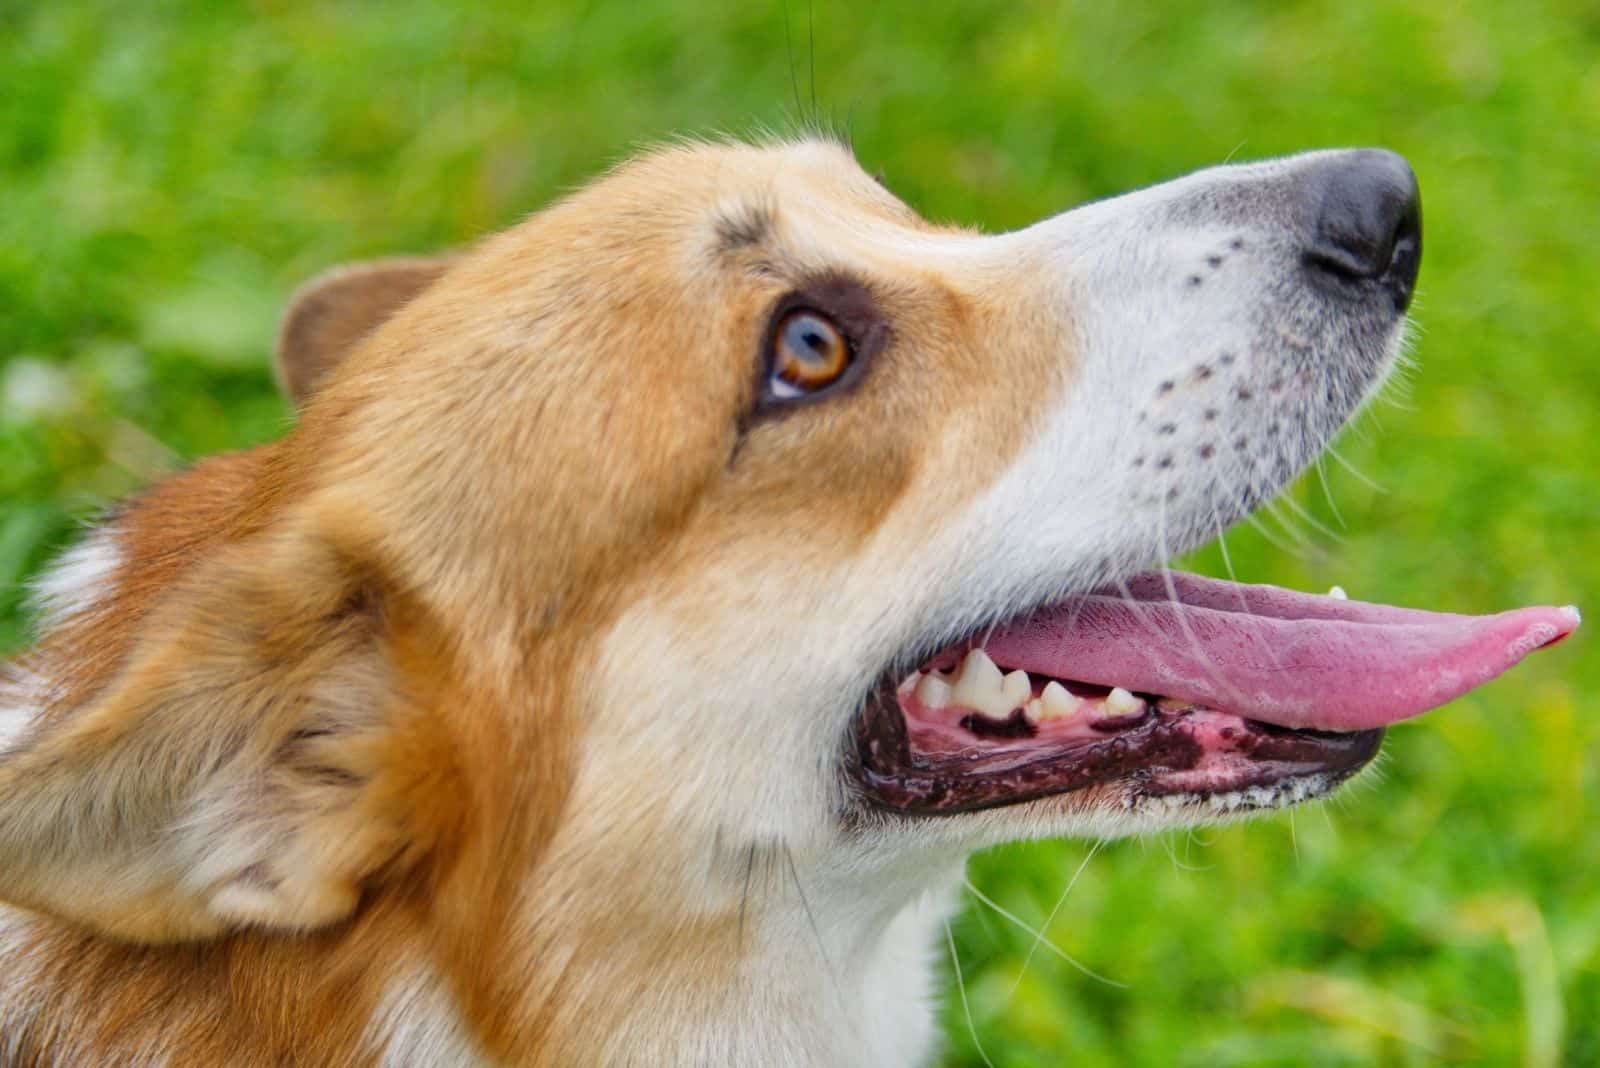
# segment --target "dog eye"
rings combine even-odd
[[[780,401],[802,397],[828,387],[840,379],[854,359],[853,346],[841,328],[821,312],[803,308],[793,310],[782,316],[775,324],[771,341],[772,356],[768,387],[771,399]]]

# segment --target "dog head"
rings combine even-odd
[[[1575,616],[1543,608],[1472,621],[1136,571],[1204,541],[1285,485],[1380,384],[1396,359],[1420,254],[1420,213],[1410,168],[1386,152],[1330,152],[1204,172],[996,236],[926,223],[831,142],[679,146],[648,154],[456,259],[394,263],[336,275],[305,290],[286,321],[279,362],[302,416],[283,443],[193,469],[114,515],[61,571],[44,641],[16,667],[0,752],[0,893],[130,940],[200,939],[241,927],[315,928],[404,886],[482,1029],[509,1037],[583,968],[607,969],[642,999],[640,956],[727,978],[764,928],[750,888],[768,863],[811,888],[818,906],[880,925],[965,850],[1008,837],[1149,830],[1324,794],[1371,758],[1383,724],[1440,703],[1571,630]]]

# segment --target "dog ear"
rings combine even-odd
[[[148,612],[114,675],[92,695],[69,707],[51,708],[30,735],[0,748],[0,897],[133,942],[162,942],[204,938],[242,927],[305,930],[338,921],[353,912],[364,889],[409,867],[431,847],[457,796],[449,743],[436,717],[423,714],[401,686],[391,613],[374,581],[316,538],[274,531],[234,545],[203,563]]]
[[[388,259],[336,268],[311,280],[296,291],[281,324],[276,349],[276,366],[280,384],[297,407],[301,409],[323,379],[359,341],[434,283],[455,262],[453,257]]]

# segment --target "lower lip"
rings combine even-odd
[[[1071,746],[1042,746],[1029,740],[1001,741],[950,754],[919,753],[904,736],[904,721],[891,695],[866,714],[859,735],[854,771],[868,799],[877,807],[912,815],[944,815],[1017,804],[1092,787],[1124,787],[1126,797],[1225,794],[1316,775],[1339,781],[1360,769],[1377,753],[1383,732],[1373,730],[1342,734],[1286,730],[1208,709],[1156,710],[1136,724],[1104,738]]]

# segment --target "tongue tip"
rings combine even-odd
[[[1575,604],[1566,606],[1529,608],[1513,613],[1526,621],[1522,634],[1510,647],[1507,667],[1513,666],[1531,652],[1557,644],[1572,634],[1582,624],[1581,613]]]
[[[1399,714],[1377,717],[1372,726],[1384,726],[1403,719],[1409,719],[1447,703],[1510,670],[1532,653],[1559,643],[1572,634],[1581,623],[1581,614],[1574,604],[1559,607],[1541,606],[1510,611],[1499,616],[1481,617],[1484,636],[1496,633],[1505,644],[1499,657],[1485,648],[1479,653],[1481,666],[1474,679],[1469,671],[1459,673],[1457,682],[1432,694],[1412,708],[1393,710]]]

